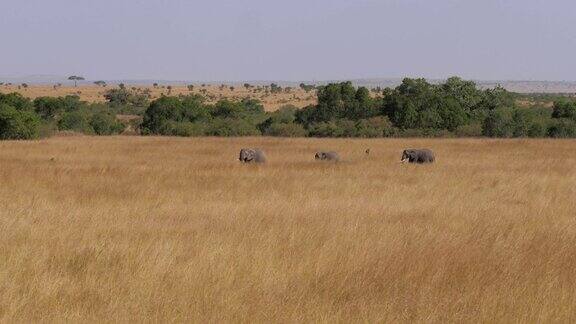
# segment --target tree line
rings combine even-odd
[[[453,77],[440,84],[432,84],[423,79],[404,79],[398,87],[370,90],[365,87],[354,87],[351,82],[334,83],[323,86],[300,85],[310,91],[314,89],[317,94],[317,104],[302,108],[287,105],[274,112],[267,112],[258,100],[248,98],[240,101],[221,100],[215,103],[208,103],[205,97],[195,94],[176,96],[163,96],[150,102],[150,93],[122,87],[106,90],[105,103],[85,103],[76,96],[57,97],[42,97],[32,100],[15,93],[0,95],[0,139],[26,139],[47,136],[57,131],[71,131],[97,135],[121,134],[126,128],[132,128],[145,135],[192,136],[257,136],[308,137],[555,137],[576,137],[576,102],[573,97],[551,96],[545,100],[554,100],[553,107],[537,104],[527,107],[518,106],[517,99],[533,98],[535,103],[542,99],[542,95],[522,95],[511,93],[500,87],[489,89],[479,89],[474,82]],[[118,121],[117,115],[140,115],[140,122],[127,123]]]
[[[238,102],[222,100],[214,104],[206,104],[201,96],[166,97],[154,101],[146,111],[142,128],[144,134],[188,136],[238,136],[255,135],[297,137],[415,137],[576,137],[576,100],[557,96],[552,108],[543,106],[519,107],[516,102],[519,96],[500,87],[482,90],[473,82],[453,77],[440,84],[432,84],[423,79],[404,79],[400,85],[393,89],[389,88],[372,91],[364,87],[355,88],[350,81],[317,87],[317,104],[299,109],[292,106],[285,106],[274,112],[266,112],[258,101],[248,99]]]

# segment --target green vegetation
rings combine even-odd
[[[166,96],[153,101],[145,112],[142,127],[142,134],[151,134],[185,136],[247,136],[262,135],[257,126],[267,117],[263,107],[257,100],[245,100],[238,102],[222,100],[213,105],[205,104],[204,98],[198,95],[188,95],[190,96],[170,97]]]
[[[32,101],[16,93],[6,94],[0,94],[0,139],[32,139],[44,136],[49,136],[58,131],[72,131],[96,135],[108,135],[121,133],[126,127],[116,119],[116,114],[126,108],[119,106],[115,106],[109,103],[105,104],[89,104],[79,100],[78,96],[54,97],[40,97]]]
[[[317,104],[302,108],[287,105],[274,112],[266,112],[259,101],[251,99],[237,101],[223,100],[208,104],[202,95],[163,96],[149,103],[150,92],[135,88],[127,89],[124,85],[105,91],[106,103],[90,104],[82,101],[76,96],[38,98],[32,101],[17,94],[0,94],[0,139],[31,139],[65,130],[98,135],[120,134],[128,126],[119,121],[117,115],[130,115],[120,120],[129,120],[131,131],[138,130],[145,135],[188,136],[254,136],[307,137],[499,137],[503,138],[522,137],[576,138],[576,100],[568,95],[513,94],[500,87],[482,90],[473,82],[453,77],[440,84],[431,84],[423,79],[405,79],[398,87],[371,91],[364,87],[355,88],[350,81],[317,87],[300,84],[301,89],[316,90],[318,98]],[[284,91],[278,85],[272,83],[268,88],[270,92]]]

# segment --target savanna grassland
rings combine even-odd
[[[125,85],[129,89],[141,93],[145,92],[149,94],[151,100],[157,99],[163,96],[174,96],[195,94],[204,96],[208,103],[214,103],[221,99],[226,99],[236,101],[241,100],[246,98],[259,100],[267,111],[275,111],[280,107],[289,104],[301,108],[311,104],[315,104],[317,100],[314,90],[307,92],[300,88],[294,87],[287,90],[284,87],[283,91],[272,93],[255,85],[247,88],[237,84],[224,86],[211,84],[203,85],[194,84],[192,91],[186,85],[171,85],[173,86],[161,85],[156,86],[148,85]],[[54,85],[30,85],[26,87],[19,85],[0,85],[0,92],[10,93],[15,92],[20,94],[27,98],[34,99],[40,97],[62,97],[70,95],[78,96],[80,100],[92,103],[101,103],[106,101],[105,96],[106,92],[111,89],[118,88],[118,85],[109,85],[105,87],[95,85],[83,84],[76,87],[72,85],[52,86]]]
[[[572,140],[404,139],[351,140],[334,139],[108,137],[72,137],[23,142],[0,141],[0,321],[54,321],[335,322],[576,322],[576,142]],[[402,148],[427,146],[437,153],[436,165],[408,165],[399,163]],[[241,165],[236,158],[240,147],[261,147],[268,153],[268,165]],[[339,150],[345,161],[337,164],[312,161],[315,149]],[[372,155],[363,155],[369,146]]]

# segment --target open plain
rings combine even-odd
[[[125,85],[132,93],[147,94],[150,100],[158,99],[162,96],[199,95],[203,96],[208,103],[214,103],[222,99],[237,101],[244,99],[258,99],[267,111],[274,111],[283,106],[290,105],[300,108],[317,103],[315,90],[306,91],[300,88],[284,88],[280,91],[272,93],[263,86],[254,85],[249,88],[236,84],[234,85],[194,84],[192,89],[182,85],[161,85],[155,86],[145,85]],[[99,86],[87,84],[83,84],[76,87],[69,85],[56,86],[52,85],[30,85],[26,86],[5,84],[0,86],[0,92],[7,93],[16,92],[27,98],[34,99],[40,97],[63,97],[71,95],[77,96],[82,100],[91,103],[106,102],[105,95],[109,89],[118,89],[118,85]]]
[[[0,321],[56,321],[335,322],[576,322],[576,144],[574,140],[402,139],[353,140],[345,139],[101,137],[83,136],[22,142],[0,141]],[[408,147],[434,149],[438,161],[432,165],[399,164],[401,150]],[[266,165],[241,165],[236,158],[241,147],[262,147],[270,159]],[[340,163],[314,162],[314,151],[321,149],[337,150],[344,160]]]

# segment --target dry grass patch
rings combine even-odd
[[[194,139],[123,137],[70,137],[28,142],[0,142],[0,320],[7,321],[146,321],[247,322],[292,321],[439,322],[573,322],[576,318],[576,225],[575,210],[576,142],[555,140],[358,140],[240,138],[210,138]],[[437,164],[419,166],[398,164],[402,148],[427,147],[436,151]],[[270,161],[266,166],[240,165],[236,160],[240,147],[263,147]],[[345,161],[339,164],[314,162],[314,150],[329,149],[339,151]],[[367,146],[371,148],[370,158],[363,155]]]

